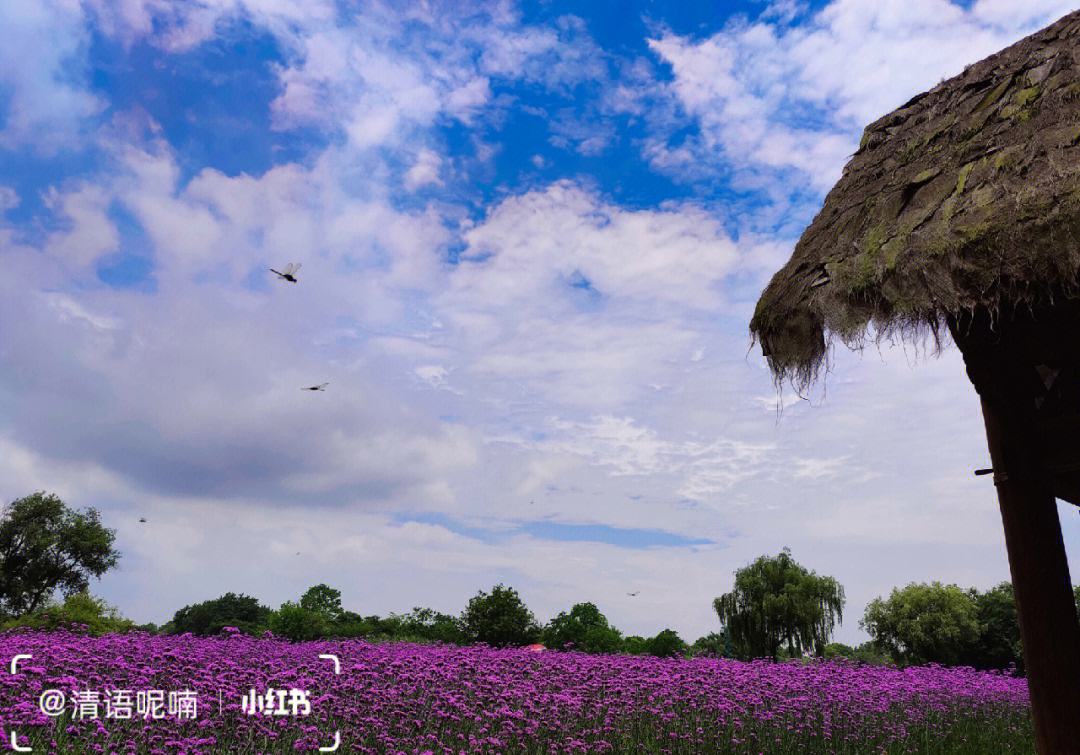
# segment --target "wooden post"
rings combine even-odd
[[[1013,586],[1017,605],[1038,750],[1041,755],[1075,755],[1080,752],[1080,629],[1055,500],[1045,483],[1032,474],[1029,461],[1030,445],[1008,420],[1010,410],[983,396],[982,407],[1002,518]]]

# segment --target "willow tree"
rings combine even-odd
[[[751,564],[736,571],[734,590],[714,599],[714,607],[738,655],[745,657],[771,657],[776,660],[782,647],[791,654],[821,653],[842,617],[845,600],[843,587],[832,577],[820,576],[797,563],[792,557],[789,549],[785,548],[776,557],[762,556]]]

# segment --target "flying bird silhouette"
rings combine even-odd
[[[140,517],[138,521],[141,523],[147,523],[147,519],[144,517]]]
[[[328,382],[317,385],[304,387],[300,390],[311,391],[325,391],[326,386],[329,384]]]
[[[268,268],[273,272],[282,280],[294,283],[298,282],[295,275],[301,267],[301,263],[288,263],[285,267],[283,271],[278,271],[272,268]]]
[[[639,594],[640,590],[637,591],[629,592],[626,594],[631,597],[635,597]]]

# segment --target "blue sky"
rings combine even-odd
[[[0,494],[8,501],[37,488],[54,490],[76,505],[95,505],[117,531],[123,562],[94,589],[135,619],[165,621],[178,606],[235,589],[277,605],[318,581],[338,586],[355,611],[385,613],[424,604],[455,613],[475,591],[503,580],[518,587],[542,620],[580,600],[593,600],[625,631],[651,634],[669,625],[691,638],[716,628],[710,605],[744,563],[788,545],[803,564],[841,579],[850,600],[840,638],[855,642],[864,603],[894,586],[929,578],[987,587],[1008,575],[991,489],[969,473],[986,462],[977,404],[954,351],[932,360],[920,347],[887,344],[858,356],[839,352],[826,388],[807,401],[776,391],[746,328],[757,294],[791,249],[856,146],[863,126],[921,91],[1071,10],[1070,3],[922,0],[418,4],[282,0],[6,2],[0,9],[0,246],[7,274],[0,281]],[[302,262],[298,285],[278,283],[266,268]],[[1080,544],[1075,515],[1064,517],[1069,549]],[[302,393],[300,386],[327,381],[326,393]]]

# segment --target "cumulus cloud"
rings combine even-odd
[[[3,425],[6,436],[45,456],[75,462],[93,462],[147,490],[225,497],[289,498],[340,504],[387,500],[420,492],[440,475],[469,467],[475,460],[474,442],[465,428],[426,419],[386,395],[386,387],[342,369],[331,369],[335,396],[303,394],[298,388],[329,372],[312,354],[297,353],[284,339],[293,340],[280,319],[266,314],[276,305],[268,299],[241,315],[232,304],[190,289],[174,300],[150,302],[136,296],[101,295],[95,305],[56,294],[34,301],[5,295],[4,363],[10,366],[0,384],[4,404],[16,405]]]
[[[160,0],[85,0],[90,18],[99,30],[129,46],[142,40],[170,52],[187,52],[244,23],[272,34],[284,61],[274,67],[281,90],[270,106],[277,129],[315,128],[335,138],[343,138],[353,150],[409,151],[410,140],[446,119],[470,125],[486,110],[506,107],[493,104],[493,81],[524,81],[568,96],[577,85],[607,77],[605,53],[593,42],[582,20],[566,14],[544,25],[526,25],[512,4],[495,2],[464,6],[449,2],[424,3],[405,8],[372,1],[345,8],[329,0],[201,0],[197,3],[171,3]],[[429,158],[422,168],[414,167],[405,178],[408,189],[434,182]]]
[[[571,304],[579,292],[619,301],[645,300],[714,309],[722,302],[719,283],[737,265],[738,249],[715,217],[692,205],[654,210],[629,211],[608,203],[566,180],[543,189],[508,199],[495,207],[483,223],[463,233],[468,246],[449,297],[457,302],[470,301],[483,308],[506,306],[537,308]]]
[[[759,187],[766,181],[791,180],[820,194],[838,180],[842,166],[857,146],[862,127],[940,80],[960,73],[964,66],[1001,48],[1072,10],[1069,2],[1010,3],[983,0],[965,8],[948,0],[917,0],[913,2],[878,2],[874,0],[835,0],[796,26],[788,23],[799,10],[792,5],[773,6],[757,20],[738,19],[702,40],[668,31],[648,41],[652,51],[671,68],[670,94],[700,126],[700,140],[655,139],[647,143],[647,153],[658,168],[677,173],[700,171],[700,161],[718,161],[742,172],[742,180]]]
[[[256,175],[196,167],[149,117],[128,113],[94,135],[95,163],[38,194],[0,187],[0,250],[7,274],[0,281],[0,490],[7,500],[37,488],[54,489],[74,503],[99,505],[120,534],[124,565],[100,589],[137,619],[163,620],[169,611],[228,586],[278,603],[323,580],[343,587],[348,605],[379,613],[424,604],[455,612],[476,589],[509,580],[545,619],[573,601],[594,598],[622,629],[652,634],[661,615],[689,636],[716,628],[708,601],[729,587],[733,569],[788,544],[802,562],[845,583],[855,616],[865,601],[904,580],[937,578],[984,586],[1007,575],[992,493],[969,470],[986,464],[977,403],[955,352],[914,369],[903,350],[838,356],[824,397],[776,396],[764,361],[748,349],[745,323],[764,278],[787,257],[801,221],[790,212],[793,191],[806,206],[815,206],[865,121],[1056,15],[1056,3],[835,2],[816,12],[786,0],[702,38],[654,33],[651,61],[601,49],[579,18],[530,25],[504,3],[467,16],[448,5],[385,6],[264,0],[208,0],[184,5],[151,0],[46,4],[17,20],[43,46],[54,28],[73,32],[35,60],[19,62],[3,138],[24,140],[32,128],[71,137],[99,112],[79,70],[88,19],[113,40],[188,52],[246,23],[270,33],[280,49],[274,133],[314,129],[331,138]],[[715,200],[623,203],[602,183],[570,174],[548,143],[592,157],[616,148],[628,118],[646,123],[640,145],[653,167],[675,176],[715,180],[751,206],[750,219]],[[499,120],[536,90],[550,128],[522,153],[555,182],[474,188],[440,137],[451,131],[488,158],[500,148]],[[708,545],[638,548],[528,534],[538,524],[666,532]],[[104,260],[137,252],[152,260],[153,290],[111,287],[95,273]],[[278,283],[265,268],[302,261],[299,284]],[[655,92],[659,64],[674,77]],[[325,394],[298,390],[329,380]],[[561,97],[587,106],[548,107]]]
[[[85,269],[105,254],[117,250],[120,240],[118,231],[108,214],[111,197],[102,187],[89,183],[62,192],[52,188],[45,194],[44,204],[65,227],[50,233],[45,245],[45,251],[73,270]]]
[[[422,416],[392,396],[394,379],[360,373],[343,363],[326,365],[326,354],[314,342],[339,330],[342,317],[369,328],[400,320],[405,294],[433,284],[445,231],[436,217],[396,212],[383,201],[352,200],[326,175],[328,161],[306,169],[286,165],[258,177],[228,177],[209,168],[182,185],[172,149],[156,140],[111,144],[110,171],[97,179],[46,193],[42,220],[57,229],[43,236],[39,251],[6,243],[4,253],[26,275],[5,280],[0,331],[4,346],[0,404],[16,406],[2,425],[5,436],[46,458],[98,465],[138,488],[166,493],[356,503],[402,499],[439,500],[448,496],[444,479],[476,462],[475,439],[464,427]],[[121,240],[108,211],[119,206],[140,224],[154,256],[158,293],[150,295],[101,288],[88,269]],[[294,289],[249,286],[250,275],[286,261],[305,261],[312,275]],[[333,404],[298,388],[331,377]],[[27,283],[51,281],[61,289],[34,293]]]
[[[438,185],[442,183],[440,176],[440,168],[442,161],[438,154],[431,150],[421,150],[411,168],[406,172],[404,182],[407,189],[414,191],[422,187],[433,184]]]
[[[85,54],[89,39],[81,4],[72,0],[50,0],[30,3],[3,3],[0,7],[0,25],[5,39],[0,50],[0,148],[13,149],[24,148],[46,153],[79,148],[76,138],[85,133],[88,121],[105,107],[105,103],[89,91]]]

